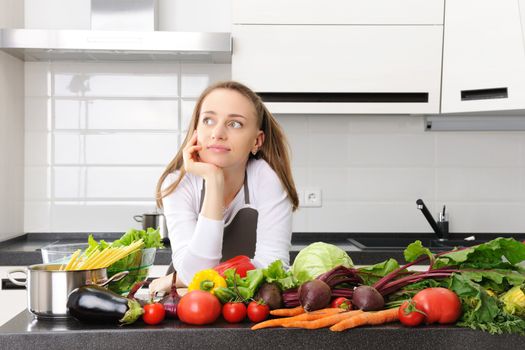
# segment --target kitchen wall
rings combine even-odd
[[[24,71],[24,63],[0,51],[0,223],[0,241],[24,233],[23,222],[23,188],[24,168],[23,161],[24,143],[24,93],[23,89]],[[15,0],[0,0],[0,27],[6,27],[23,26],[24,2]]]
[[[152,208],[153,186],[163,166],[176,151],[194,100],[203,87],[214,80],[228,78],[230,69],[229,65],[118,63],[26,63],[26,156],[25,230],[29,232],[64,231],[121,231],[133,225],[132,215]],[[525,210],[525,134],[521,132],[425,132],[421,116],[353,116],[283,116],[278,118],[287,132],[293,153],[293,171],[298,189],[321,188],[323,197],[322,208],[301,208],[294,216],[294,232],[429,232],[430,228],[414,203],[417,198],[423,198],[435,214],[445,202],[450,213],[450,229],[454,232],[525,232],[521,217]],[[160,28],[166,30],[230,31],[229,1],[167,1],[160,1]],[[55,17],[64,1],[48,0],[45,7],[38,0],[26,0],[26,28],[36,28],[51,24],[61,28],[89,28],[89,1],[69,1],[68,16]]]
[[[26,62],[26,182],[25,230],[29,232],[122,231],[136,224],[132,216],[155,210],[154,193],[156,182],[166,165],[174,156],[186,131],[196,98],[205,87],[214,81],[229,79],[231,65],[189,64],[148,62],[142,63],[97,62],[89,63],[57,62],[53,63]]]

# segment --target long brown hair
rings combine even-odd
[[[292,203],[293,211],[297,209],[299,202],[297,193],[291,172],[289,152],[289,147],[282,129],[273,116],[266,107],[258,95],[243,84],[233,81],[224,81],[212,85],[205,89],[197,100],[186,136],[174,159],[170,162],[159,179],[156,189],[156,201],[159,208],[163,207],[162,199],[172,193],[180,183],[186,173],[183,164],[183,150],[191,138],[193,131],[197,128],[202,104],[205,97],[216,89],[227,89],[236,91],[249,99],[253,104],[255,108],[259,129],[263,131],[265,135],[263,144],[255,156],[250,153],[250,157],[258,159],[263,158],[277,174],[289,197]],[[177,180],[162,191],[162,185],[168,175],[179,169],[181,171]]]

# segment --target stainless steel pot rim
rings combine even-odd
[[[80,270],[60,270],[60,267],[64,265],[62,264],[58,264],[50,263],[48,264],[38,264],[30,265],[26,268],[31,271],[35,271],[53,273],[61,273],[82,272],[90,272],[107,270],[107,267],[94,269]]]

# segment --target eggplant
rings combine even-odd
[[[92,285],[86,285],[73,290],[68,297],[67,306],[71,315],[81,321],[90,322],[94,322],[130,324],[136,321],[144,312],[138,301],[124,297],[100,286]]]

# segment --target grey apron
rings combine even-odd
[[[244,190],[245,206],[238,211],[228,225],[224,227],[223,238],[222,255],[221,262],[225,261],[239,255],[246,255],[250,257],[254,256],[256,246],[258,213],[256,209],[249,207],[250,202],[249,198],[249,194],[247,174],[245,172],[245,177],[243,186]],[[205,183],[203,179],[199,212],[202,208],[205,192]],[[173,263],[171,263],[166,274],[170,274],[174,272]]]

